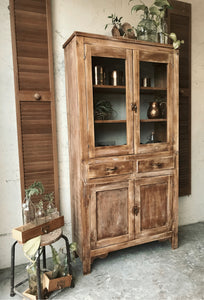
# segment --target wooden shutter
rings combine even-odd
[[[16,102],[17,122],[19,153],[22,198],[24,198],[24,191],[29,185],[35,181],[41,181],[45,188],[46,193],[55,191],[55,203],[59,209],[58,173],[57,150],[55,109],[53,71],[51,23],[50,0],[10,0],[11,27],[13,54]]]
[[[191,4],[174,0],[170,0],[170,2],[173,7],[173,9],[168,10],[168,24],[169,32],[175,32],[178,38],[178,39],[182,39],[186,42],[182,46],[180,50],[179,77],[179,195],[182,196],[191,194]]]

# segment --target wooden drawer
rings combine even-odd
[[[30,239],[31,239],[40,235],[48,234],[56,229],[61,228],[63,225],[64,227],[64,216],[60,216],[60,217],[53,219],[45,223],[39,225],[31,224],[33,223],[28,223],[24,225],[17,228],[14,228],[12,231],[12,237],[20,243],[24,243]]]
[[[169,169],[173,169],[174,167],[174,161],[173,157],[169,156],[171,157],[158,157],[150,159],[144,159],[138,160],[138,173],[140,173],[164,170]]]
[[[133,162],[131,161],[127,161],[123,162],[119,162],[115,163],[115,162],[110,163],[96,164],[92,164],[88,166],[88,177],[91,178],[103,177],[110,176],[114,176],[119,175],[132,173],[133,171]]]

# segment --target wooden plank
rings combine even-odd
[[[155,241],[160,240],[171,238],[172,234],[171,230],[166,232],[157,234],[150,237],[141,237],[137,239],[122,243],[108,246],[109,247],[105,247],[98,249],[91,250],[91,257],[97,257],[100,255],[102,255],[110,252],[117,251],[121,249],[126,249],[124,248],[132,247],[138,245]]]

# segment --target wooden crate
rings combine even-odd
[[[23,298],[23,300],[25,299],[26,300],[27,298],[32,300],[37,300],[38,299],[36,295],[33,295],[29,293],[29,289],[26,290],[22,293],[26,298]]]
[[[52,279],[51,279],[47,276],[51,275],[51,272],[47,272],[43,274],[43,291],[45,288],[49,291],[47,292],[50,292],[61,289],[68,287],[70,287],[72,279],[72,276],[69,274],[63,277]]]
[[[30,239],[31,239],[40,235],[43,235],[51,232],[63,226],[64,226],[64,216],[62,216],[57,218],[56,218],[45,223],[36,226],[35,224],[29,223],[19,227],[12,230],[12,237],[20,243],[24,243]]]

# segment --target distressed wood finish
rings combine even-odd
[[[83,263],[83,272],[87,275],[91,270],[91,264],[96,257],[106,257],[109,252],[157,240],[172,239],[172,249],[178,246],[178,106],[178,52],[172,49],[171,45],[163,45],[97,35],[75,32],[64,45],[66,78],[69,142],[72,217],[73,239],[77,242],[79,255]],[[126,122],[127,144],[115,146],[95,146],[94,123],[101,124],[125,123],[125,120],[100,120],[94,121],[93,96],[96,92],[100,94],[107,93],[111,98],[113,94],[126,96]],[[167,108],[168,114],[165,120],[156,120],[155,124],[162,121],[167,123],[166,142],[147,144],[140,144],[140,94],[157,93],[165,93],[167,100]],[[112,87],[106,84],[99,86],[93,84],[92,69],[92,55],[112,58],[125,59],[125,67],[126,77],[125,86],[121,85]],[[166,73],[157,66],[156,87],[140,88],[140,61],[160,63],[166,64]],[[143,123],[151,123],[148,119]]]
[[[22,202],[24,198],[24,191],[29,185],[35,181],[41,181],[45,188],[45,193],[55,192],[55,205],[59,208],[58,168],[55,109],[54,96],[53,64],[52,49],[51,17],[50,6],[50,0],[10,0],[11,27],[13,56],[15,86],[16,106],[18,139],[20,170],[21,186]]]
[[[93,164],[89,165],[88,170],[89,178],[101,177],[110,176],[114,176],[124,174],[132,173],[133,171],[133,162],[121,162],[116,163],[109,163],[97,164]]]
[[[14,228],[12,231],[12,237],[20,243],[24,243],[29,240],[40,235],[48,234],[55,230],[64,226],[64,217],[62,216],[59,217],[42,224],[38,225],[32,224],[33,223],[28,223],[24,225],[17,228]],[[44,242],[45,245],[46,241],[46,239]]]
[[[145,235],[151,235],[153,230],[155,234],[158,233],[165,232],[170,229],[172,210],[172,198],[171,194],[172,188],[172,181],[170,176],[165,177],[161,177],[141,179],[136,182],[136,192],[139,200],[138,203],[140,211],[140,215],[138,219],[140,226],[137,226],[136,231],[136,236]]]
[[[91,204],[91,249],[98,248],[108,246],[108,245],[127,241],[133,238],[133,229],[134,219],[132,214],[130,213],[134,203],[133,190],[133,185],[131,181],[122,182],[111,184],[101,186],[99,185],[92,189]]]
[[[138,163],[138,171],[139,173],[155,171],[167,169],[173,169],[174,167],[174,161],[173,157],[158,157],[156,158],[151,159],[147,159],[139,160]]]

